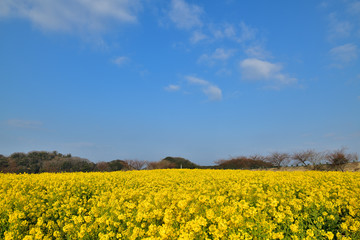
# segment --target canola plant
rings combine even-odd
[[[0,174],[0,239],[7,239],[146,239],[360,239],[360,173],[342,172],[286,172],[223,170],[190,170],[161,170],[100,173],[54,173],[32,174]]]

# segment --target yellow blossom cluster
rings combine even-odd
[[[0,174],[0,239],[23,239],[27,240],[42,239],[205,239],[360,239],[360,173],[346,172],[282,172],[227,170],[179,170],[161,170],[100,173],[54,173],[32,174]]]

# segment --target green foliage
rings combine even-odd
[[[9,166],[9,164],[6,157],[0,154],[0,169],[5,168]]]
[[[131,169],[130,167],[125,161],[116,159],[118,160],[113,160],[109,162],[104,162],[104,161],[96,163],[95,166],[94,171],[108,172],[111,171],[129,170]]]
[[[170,163],[173,169],[174,168],[185,168],[190,169],[199,168],[199,166],[197,164],[193,163],[190,161],[186,159],[179,157],[167,157],[162,160],[162,161],[166,161]]]
[[[27,153],[14,153],[7,157],[0,155],[0,172],[19,173],[30,173],[53,172],[71,172],[80,171],[85,172],[92,171],[95,164],[86,159],[76,157],[72,157],[71,154],[64,155],[55,151],[54,152],[38,151],[34,151]]]
[[[242,156],[240,157],[235,158],[228,160],[221,160],[217,162],[219,166],[216,166],[216,168],[221,169],[254,169],[265,168],[269,168],[273,167],[273,164],[264,161],[259,159],[254,159]]]
[[[110,171],[116,171],[128,169],[128,166],[126,162],[122,160],[117,159],[117,160],[110,161],[108,164],[109,165]]]

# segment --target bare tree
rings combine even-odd
[[[308,156],[308,161],[311,165],[313,170],[321,170],[323,165],[326,163],[325,154],[324,152],[318,152],[310,150],[310,152]]]
[[[147,164],[147,168],[145,168],[149,170],[158,169],[158,162],[150,162]]]
[[[147,164],[147,161],[143,160],[125,160],[125,161],[130,168],[131,169],[136,170],[140,170],[144,168]]]
[[[275,166],[275,167],[280,168],[282,166],[286,166],[288,164],[290,159],[290,155],[287,153],[273,152],[267,157],[266,158],[267,161]]]
[[[215,164],[220,165],[225,163],[230,160],[221,159],[219,160],[215,160],[214,162]]]
[[[346,148],[342,148],[338,150],[335,150],[326,154],[326,158],[334,169],[344,171],[345,164],[350,162],[354,162],[358,160],[358,155],[355,153],[353,153],[349,154],[345,153]]]
[[[306,150],[308,151],[304,151],[293,153],[291,157],[297,162],[295,163],[301,164],[305,166],[307,166],[309,163],[308,159],[312,152],[312,150]]]
[[[229,159],[222,159],[214,161],[215,164],[220,165],[221,165],[231,160],[236,159],[247,159],[257,161],[262,161],[266,162],[267,158],[265,156],[258,154],[253,154],[248,157],[244,156],[232,157]]]
[[[176,168],[176,164],[174,163],[172,163],[166,160],[162,160],[158,162],[151,162],[147,164],[147,168],[148,170],[157,169],[165,169]]]
[[[109,171],[111,170],[108,162],[105,162],[104,161],[96,163],[94,170],[97,171],[104,172]]]
[[[298,163],[299,163],[305,166],[311,165],[313,170],[320,170],[324,159],[324,154],[320,152],[316,152],[315,150],[308,150],[304,151],[293,153],[291,157]]]
[[[262,155],[258,154],[254,154],[250,156],[247,158],[257,161],[265,161],[266,159],[266,157]]]

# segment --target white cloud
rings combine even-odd
[[[218,101],[222,99],[222,92],[220,88],[214,85],[209,85],[203,89],[203,92],[207,95],[210,100],[214,101]]]
[[[230,24],[225,24],[221,25],[210,25],[210,30],[212,34],[215,39],[220,39],[225,38],[232,39],[236,37],[236,29],[234,25]]]
[[[244,60],[240,63],[240,66],[242,71],[243,77],[247,79],[254,80],[268,79],[272,77],[278,73],[281,69],[282,68],[280,64],[275,64],[257,59],[253,58],[249,58]]]
[[[214,53],[213,53],[211,57],[214,59],[222,60],[226,60],[232,56],[234,54],[235,50],[232,49],[226,50],[222,48],[217,48]]]
[[[241,34],[238,39],[239,42],[242,42],[254,39],[256,35],[257,30],[247,25],[243,22],[240,23]]]
[[[343,63],[350,62],[357,59],[358,57],[358,49],[357,45],[350,43],[348,44],[347,44],[332,48],[329,53],[333,58],[336,61],[345,62]]]
[[[179,85],[175,85],[171,84],[164,88],[166,91],[171,91],[169,92],[173,91],[177,91],[180,90],[181,87]]]
[[[256,38],[257,29],[251,27],[243,22],[242,22],[238,25],[229,24],[215,25],[210,25],[209,27],[210,31],[215,39],[227,39],[242,43],[252,40]]]
[[[329,16],[329,36],[330,40],[341,38],[346,38],[350,36],[351,31],[353,27],[351,23],[347,21],[340,21],[335,13],[331,13]]]
[[[210,83],[207,81],[196,77],[190,76],[186,76],[185,78],[187,79],[189,83],[197,85],[207,85]]]
[[[200,31],[194,31],[192,37],[191,35],[190,42],[194,44],[195,44],[202,40],[207,39],[207,36]]]
[[[232,37],[236,36],[236,31],[233,25],[225,25],[223,32],[224,36],[226,36],[228,38],[232,38]]]
[[[7,125],[12,127],[23,128],[32,129],[36,128],[40,128],[43,124],[42,122],[38,121],[21,120],[19,119],[10,119],[8,120],[7,121]]]
[[[261,60],[254,58],[249,58],[240,62],[240,68],[243,79],[250,80],[266,80],[273,81],[277,84],[285,85],[295,83],[296,83],[298,79],[290,77],[282,72],[282,65],[278,63],[273,63],[266,61]]]
[[[128,57],[124,56],[120,56],[113,60],[113,63],[119,66],[122,66],[130,60]]]
[[[0,16],[5,17],[18,17],[28,19],[35,25],[45,30],[66,31],[80,31],[84,32],[91,31],[101,31],[106,29],[108,24],[112,22],[121,23],[133,23],[137,21],[137,12],[142,8],[139,0],[104,0],[100,1],[96,0],[63,0],[59,1],[39,0],[34,0],[30,1],[26,0],[2,0],[0,3]]]
[[[169,14],[170,19],[174,22],[177,27],[183,29],[190,29],[194,27],[201,27],[203,24],[200,18],[203,12],[202,8],[196,5],[187,3],[183,0],[172,0],[171,3],[171,8],[168,14]]]
[[[218,101],[222,99],[222,90],[218,87],[207,81],[196,77],[190,76],[186,76],[185,79],[191,84],[198,85],[202,86],[202,92],[207,96],[209,100],[214,101]]]
[[[234,55],[235,51],[234,49],[229,49],[217,48],[212,54],[208,55],[209,54],[204,54],[199,57],[198,62],[201,63],[207,63],[211,65],[215,63],[214,61],[216,60],[220,61],[224,61],[228,59]]]
[[[260,59],[264,59],[272,55],[267,51],[264,49],[262,45],[257,44],[246,48],[245,51],[245,52],[249,57],[254,58]]]

